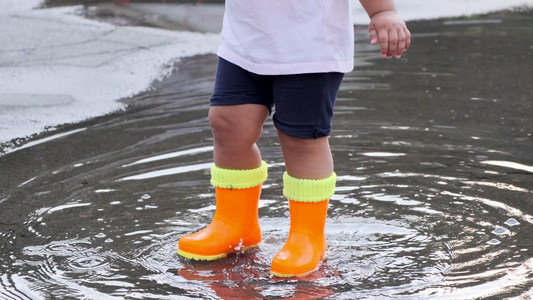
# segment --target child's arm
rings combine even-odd
[[[376,45],[379,41],[381,50],[381,54],[383,57],[390,58],[394,55],[396,58],[400,58],[404,51],[406,51],[411,42],[411,35],[404,21],[397,15],[395,5],[393,0],[360,0],[360,2],[369,16],[371,20],[369,25],[369,29],[371,44]]]

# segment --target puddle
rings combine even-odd
[[[533,278],[531,201],[533,197],[531,136],[533,128],[530,114],[531,92],[530,83],[533,52],[531,42],[522,37],[532,35],[532,12],[495,13],[481,18],[500,22],[462,22],[446,25],[440,20],[410,23],[414,36],[413,46],[401,61],[382,60],[374,48],[367,46],[365,29],[357,29],[357,70],[347,75],[340,91],[331,142],[339,178],[336,195],[331,199],[327,226],[328,256],[317,272],[299,280],[282,280],[269,276],[270,261],[283,244],[289,231],[288,204],[281,194],[283,165],[275,130],[270,120],[258,145],[270,168],[259,211],[263,240],[258,250],[210,263],[194,263],[179,258],[176,254],[178,238],[207,225],[213,216],[214,190],[209,183],[212,138],[207,118],[208,100],[212,89],[216,58],[210,54],[180,61],[178,71],[158,84],[153,90],[128,99],[129,110],[75,125],[64,126],[35,138],[20,148],[0,156],[0,293],[5,298],[29,299],[52,298],[101,299],[283,299],[464,299],[495,298],[518,299],[532,296]]]

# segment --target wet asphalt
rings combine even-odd
[[[533,43],[528,37],[533,34],[533,19],[531,10],[514,12],[501,12],[467,18],[441,19],[408,23],[413,35],[413,46],[401,60],[385,60],[369,48],[364,27],[357,27],[356,68],[343,84],[340,93],[333,147],[340,174],[363,176],[371,172],[383,174],[397,166],[404,172],[437,172],[443,182],[454,176],[489,183],[496,181],[504,187],[490,195],[486,186],[477,187],[474,192],[513,208],[525,215],[516,234],[523,238],[517,244],[528,252],[533,242],[524,228],[532,211],[533,122],[532,113]],[[148,228],[159,221],[176,218],[176,214],[204,207],[194,195],[204,193],[208,184],[208,172],[200,167],[213,161],[208,151],[194,155],[194,164],[201,172],[178,173],[173,177],[155,177],[149,180],[124,180],[128,178],[178,166],[192,167],[186,157],[143,165],[131,165],[143,159],[189,149],[202,149],[212,144],[207,119],[208,100],[212,89],[216,58],[212,53],[184,59],[172,66],[171,75],[152,83],[150,90],[122,99],[125,110],[74,124],[67,124],[23,142],[11,152],[0,155],[0,218],[2,274],[25,275],[27,270],[21,267],[24,256],[38,245],[80,238],[89,233],[94,236],[101,234],[98,218],[110,219],[117,234],[109,249],[127,256],[137,249],[124,234],[134,230],[133,220]],[[346,152],[366,151],[366,153],[386,152],[390,148],[407,155],[400,160],[369,163],[370,169],[352,168],[353,162]],[[269,163],[280,163],[280,156],[272,126],[267,125],[260,144]],[[159,253],[174,253],[176,235],[169,241],[147,246],[144,251],[156,247]],[[490,169],[480,169],[477,162],[489,160],[509,162]],[[509,291],[511,296],[521,295],[532,287],[529,281]],[[483,210],[491,210],[478,203],[472,207],[473,214],[480,206],[479,224],[489,218]],[[144,210],[136,212],[131,202],[142,200],[145,194],[153,197],[143,200]],[[443,228],[435,228],[436,236],[462,236],[462,232],[447,233]],[[357,289],[344,281],[336,288],[339,293]],[[152,211],[150,202],[159,199],[177,199],[178,203],[163,200]],[[449,189],[463,190],[461,183],[449,179]],[[157,288],[144,280],[139,288],[147,292]],[[438,187],[430,177],[419,182],[434,189]],[[124,203],[124,209],[106,209],[113,202]],[[204,217],[190,213],[191,222],[205,222]],[[346,211],[332,210],[333,217],[348,216]],[[266,199],[277,199],[273,191],[266,189]],[[98,211],[86,203],[105,206],[106,210]],[[511,188],[521,191],[520,195],[504,193]],[[269,217],[282,217],[282,213],[272,210]],[[267,240],[264,252],[269,253],[271,242]],[[149,272],[131,271],[132,277]],[[275,178],[282,170],[274,169],[271,177]],[[171,259],[169,254],[161,254],[160,260]],[[271,184],[279,187],[279,180],[272,179]],[[366,290],[374,287],[371,282],[366,282]],[[439,159],[430,158],[431,153],[438,153]],[[66,204],[76,207],[71,214]],[[195,295],[184,290],[178,290],[185,295]],[[35,255],[48,252],[35,249]],[[334,253],[330,261],[340,260]],[[81,207],[87,204],[87,210],[76,211]],[[385,284],[396,285],[393,278]],[[269,286],[261,281],[258,287]],[[408,146],[400,141],[411,141]],[[358,114],[354,121],[353,110]],[[382,182],[395,181],[385,178]]]

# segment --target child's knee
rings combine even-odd
[[[262,133],[262,126],[257,126],[245,116],[241,116],[237,117],[233,115],[225,114],[218,111],[210,111],[209,116],[209,120],[215,140],[219,142],[253,144],[258,140]]]
[[[210,109],[209,116],[209,120],[212,131],[215,136],[220,135],[224,135],[231,134],[231,132],[235,129],[232,125],[232,120],[224,115],[224,114],[211,110]]]

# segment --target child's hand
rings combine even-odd
[[[371,42],[372,45],[380,44],[381,54],[383,57],[390,58],[394,55],[396,58],[400,58],[404,51],[406,51],[411,42],[411,35],[404,22],[394,11],[383,11],[372,16],[369,26],[369,30]]]

